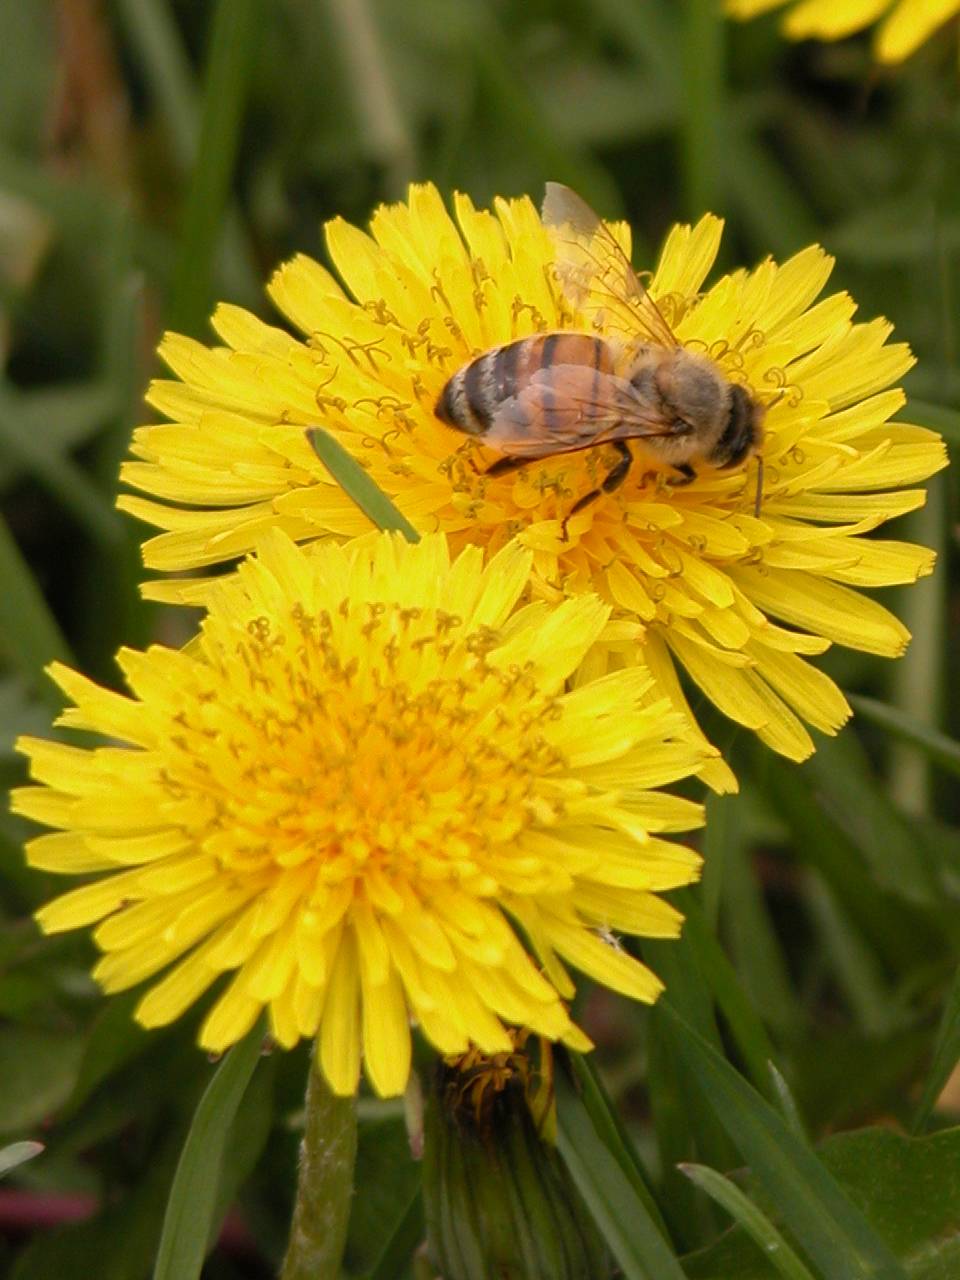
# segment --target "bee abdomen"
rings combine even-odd
[[[512,343],[506,346],[495,348],[478,357],[462,368],[448,380],[442,391],[435,407],[436,416],[446,423],[471,434],[481,434],[489,428],[492,419],[501,401],[515,393],[515,375],[520,343]]]
[[[494,419],[505,402],[517,396],[526,388],[538,371],[565,364],[591,368],[596,375],[612,370],[611,356],[602,340],[597,337],[574,333],[553,333],[524,338],[490,350],[463,367],[448,380],[436,402],[435,413],[440,420],[469,434],[481,435],[488,431]],[[551,427],[552,395],[545,389],[540,407],[547,427]]]

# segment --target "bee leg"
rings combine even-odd
[[[694,468],[688,464],[674,464],[674,468],[678,475],[676,478],[672,478],[671,482],[674,487],[682,487],[692,482],[697,478],[697,474]]]
[[[484,474],[491,477],[495,477],[507,474],[519,469],[531,462],[531,458],[520,456],[506,456],[497,460],[486,469]]]
[[[562,541],[568,541],[567,525],[570,519],[576,514],[594,501],[604,493],[612,493],[624,483],[631,466],[634,457],[625,441],[613,441],[613,446],[620,456],[599,487],[584,495],[576,501],[562,522]]]

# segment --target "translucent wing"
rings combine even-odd
[[[616,375],[599,373],[581,366],[560,364],[538,371],[521,391],[501,404],[483,436],[483,442],[509,457],[540,458],[585,448],[615,440],[684,435],[689,429],[686,424],[672,422],[640,403],[629,381]]]
[[[626,344],[648,341],[670,349],[679,345],[675,336],[611,232],[595,212],[571,188],[548,181],[541,212],[543,222],[553,233],[557,247],[556,269],[566,296],[575,307],[585,313],[606,336],[612,332]]]

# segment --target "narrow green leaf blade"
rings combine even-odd
[[[683,91],[680,95],[680,135],[686,211],[691,218],[698,218],[705,210],[723,207],[726,172],[723,134],[725,130],[725,24],[723,15],[715,0],[687,0],[682,7],[682,38],[681,73],[683,77]]]
[[[733,1182],[716,1171],[705,1166],[686,1163],[677,1166],[692,1182],[713,1199],[735,1219],[755,1242],[769,1261],[786,1280],[814,1280],[814,1277],[770,1220]]]
[[[70,663],[72,656],[62,633],[5,522],[0,517],[0,581],[3,585],[0,595],[0,651],[23,675],[52,708],[58,710],[63,706],[60,694],[43,674],[46,665],[55,659]]]
[[[675,1011],[668,999],[660,999],[661,1014],[676,1034],[678,1051],[720,1120],[752,1169],[754,1176],[772,1198],[786,1225],[827,1280],[906,1280],[906,1271],[810,1149],[800,1142],[774,1109],[742,1078],[736,1070]]]
[[[860,695],[849,695],[849,700],[857,713],[898,738],[913,745],[935,763],[952,773],[960,775],[960,743],[935,729],[931,728],[896,708],[872,698]]]
[[[678,896],[678,903],[685,916],[685,938],[696,954],[701,970],[706,976],[718,1005],[724,1016],[756,1087],[767,1092],[771,1089],[768,1065],[774,1058],[774,1050],[764,1025],[740,982],[737,974],[692,894],[688,892]]]
[[[960,446],[960,410],[946,406],[926,402],[910,396],[908,405],[903,414],[905,420],[939,431],[945,438],[948,444],[954,447]]]
[[[168,1202],[152,1280],[196,1280],[200,1275],[211,1232],[218,1191],[222,1158],[230,1128],[260,1057],[264,1029],[259,1023],[225,1057],[200,1100],[178,1164]]]
[[[82,469],[71,460],[51,449],[44,438],[31,432],[29,423],[18,418],[15,399],[5,388],[0,388],[0,445],[6,457],[28,473],[59,503],[73,514],[93,539],[105,548],[114,549],[120,542],[123,530],[119,517],[105,497]]]
[[[773,926],[766,901],[752,862],[750,845],[740,827],[738,796],[712,797],[707,802],[707,824],[704,840],[705,869],[703,881],[704,909],[707,915],[710,904],[710,879],[707,873],[712,858],[719,852],[723,872],[713,875],[718,895],[723,935],[740,981],[757,1015],[785,1041],[797,1040],[805,1030],[805,1014],[790,981],[781,943]],[[716,830],[711,834],[711,824],[717,811],[720,817]]]
[[[197,334],[210,308],[213,265],[238,150],[243,114],[256,49],[261,16],[260,0],[219,0],[213,15],[203,97],[199,145],[186,198],[171,297],[170,322],[173,328]]]
[[[646,1179],[646,1172],[640,1162],[634,1145],[623,1129],[594,1064],[590,1059],[572,1052],[570,1056],[577,1079],[581,1099],[596,1133],[605,1145],[614,1155],[637,1195],[641,1199],[652,1219],[666,1239],[669,1233]]]
[[[312,427],[306,432],[311,446],[337,482],[360,509],[381,530],[402,532],[410,543],[419,542],[419,534],[351,454],[329,433],[320,427]]]
[[[599,1136],[572,1082],[563,1069],[558,1069],[556,1076],[558,1127],[557,1147],[590,1213],[627,1280],[683,1280],[683,1273],[675,1256],[615,1157]]]
[[[367,1274],[367,1280],[393,1280],[402,1274],[423,1237],[424,1231],[424,1210],[421,1190],[419,1186],[413,1192],[405,1210],[385,1243],[376,1263]]]
[[[912,1132],[917,1134],[925,1127],[940,1094],[960,1058],[960,969],[958,969],[946,1001],[936,1039],[932,1060],[918,1105],[913,1119]]]

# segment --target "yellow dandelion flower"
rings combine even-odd
[[[265,1007],[280,1045],[317,1035],[319,1063],[333,1089],[344,1095],[356,1089],[361,1054],[371,1085],[383,1096],[403,1092],[409,1071],[411,1015],[442,1053],[511,1051],[505,1021],[585,1049],[590,1044],[569,1019],[564,1002],[574,991],[565,963],[624,994],[652,1002],[662,984],[619,946],[611,930],[666,937],[678,934],[681,918],[657,893],[697,878],[699,856],[661,836],[700,823],[700,806],[654,789],[700,768],[698,752],[677,739],[678,719],[665,702],[646,706],[651,678],[638,668],[566,685],[608,623],[609,608],[593,596],[514,609],[530,572],[530,553],[510,544],[483,567],[480,548],[466,548],[452,563],[442,534],[411,546],[393,534],[300,549],[276,529],[262,539],[257,554],[214,591],[200,634],[187,650],[120,651],[130,697],[110,691],[57,663],[51,673],[73,703],[60,723],[106,735],[112,744],[90,750],[39,739],[21,740],[36,784],[14,792],[15,811],[56,829],[26,846],[31,866],[65,874],[106,873],[43,906],[37,918],[47,933],[91,925],[103,954],[93,973],[105,992],[116,992],[161,975],[138,1004],[137,1019],[148,1028],[172,1022],[224,974],[232,974],[202,1024],[201,1045],[220,1052],[242,1037]]]
[[[888,343],[888,322],[854,323],[855,304],[845,292],[819,300],[833,262],[819,247],[727,275],[702,292],[719,246],[722,222],[714,216],[671,230],[648,288],[688,349],[709,353],[724,374],[767,403],[763,508],[755,515],[756,460],[726,471],[707,467],[685,488],[670,484],[665,467],[634,465],[625,483],[564,523],[573,503],[607,473],[607,447],[540,459],[509,476],[483,474],[497,455],[437,419],[433,408],[449,377],[485,349],[539,332],[604,328],[604,315],[579,313],[561,290],[555,264],[559,247],[529,200],[498,201],[491,213],[456,195],[454,223],[433,186],[414,186],[407,203],[379,208],[367,235],[337,218],[326,229],[329,253],[346,287],[315,262],[300,256],[278,270],[269,288],[274,302],[306,337],[301,341],[233,306],[220,306],[212,322],[224,345],[214,348],[168,334],[160,352],[178,379],[154,382],[148,401],[173,422],[138,429],[123,479],[154,497],[122,497],[121,507],[165,530],[144,546],[147,566],[167,571],[214,564],[248,551],[263,528],[276,524],[296,540],[362,534],[370,524],[314,457],[303,428],[320,420],[353,453],[414,525],[495,550],[514,535],[534,552],[532,590],[548,600],[590,589],[645,628],[642,659],[698,737],[675,671],[678,664],[722,711],[789,758],[804,759],[814,748],[804,723],[833,734],[850,714],[836,685],[805,660],[836,643],[889,657],[903,653],[909,633],[886,609],[857,590],[913,581],[932,569],[933,555],[923,547],[865,536],[888,519],[923,505],[924,490],[908,487],[945,465],[944,445],[934,432],[893,420],[905,398],[894,386],[913,362],[907,346]],[[197,579],[149,584],[151,596],[202,603],[208,586]],[[702,777],[718,790],[736,785],[725,763],[711,759]],[[629,254],[629,229],[618,224],[613,231]]]
[[[907,58],[939,28],[960,12],[960,0],[797,0],[784,18],[783,29],[788,37],[796,40],[813,38],[830,41],[844,38],[866,28],[885,15],[877,30],[874,42],[874,52],[879,63],[896,64]],[[785,5],[789,0],[726,0],[726,10],[733,17],[747,19]]]

